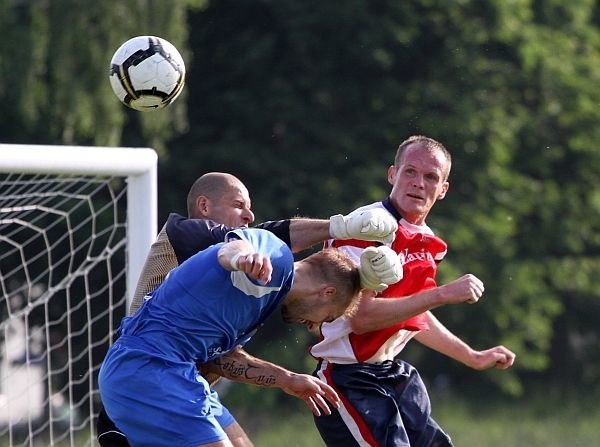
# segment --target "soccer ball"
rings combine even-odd
[[[109,76],[110,83],[114,92],[121,102],[133,109],[140,111],[151,111],[163,108],[176,99],[183,89],[186,71],[183,59],[179,52],[171,43],[159,37],[151,36],[138,36],[128,40],[117,49],[111,60]]]

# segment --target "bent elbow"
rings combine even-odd
[[[350,326],[353,333],[360,335],[368,332],[372,329],[365,324],[365,319],[363,318],[353,318]]]

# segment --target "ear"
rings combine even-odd
[[[196,207],[197,215],[204,217],[206,217],[209,213],[210,200],[205,196],[199,196],[196,200]]]
[[[335,296],[337,292],[337,290],[335,286],[326,286],[321,289],[319,295],[323,298],[324,298],[328,300]]]
[[[397,172],[396,166],[392,165],[388,167],[387,179],[389,184],[394,185],[395,181],[395,177]]]
[[[437,200],[442,200],[445,196],[446,195],[449,188],[449,183],[447,182],[445,182],[442,188],[442,191],[438,196]]]

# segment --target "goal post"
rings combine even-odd
[[[151,148],[135,148],[0,144],[0,322],[0,439],[8,441],[8,445],[44,445],[71,446],[96,445],[94,421],[99,407],[97,376],[102,359],[131,300],[148,251],[157,234],[157,153]]]

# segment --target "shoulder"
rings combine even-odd
[[[382,201],[377,201],[379,202],[374,202],[366,205],[360,206],[350,213],[351,214],[362,212],[375,209],[386,209]]]
[[[241,239],[246,241],[257,248],[270,246],[277,247],[284,246],[288,248],[286,243],[271,232],[267,230],[259,228],[239,228],[229,231],[225,236],[225,242],[237,239]]]
[[[231,228],[225,226],[208,219],[187,218],[175,213],[169,215],[166,225],[167,233],[179,232],[192,233],[209,233],[215,229],[224,229],[223,234],[231,229]]]
[[[223,242],[226,234],[231,228],[218,224],[212,220],[202,219],[190,219],[174,213],[169,216],[165,228],[166,233],[180,263],[199,251],[219,242]]]
[[[261,228],[270,231],[283,241],[289,246],[291,246],[290,233],[290,219],[274,221],[269,221],[256,225],[255,229],[256,228]]]
[[[225,240],[226,242],[231,240],[240,239],[249,243],[255,251],[269,257],[274,264],[281,263],[282,265],[293,264],[294,259],[293,254],[289,246],[282,240],[269,231],[257,228],[243,228],[233,230],[227,233]]]

